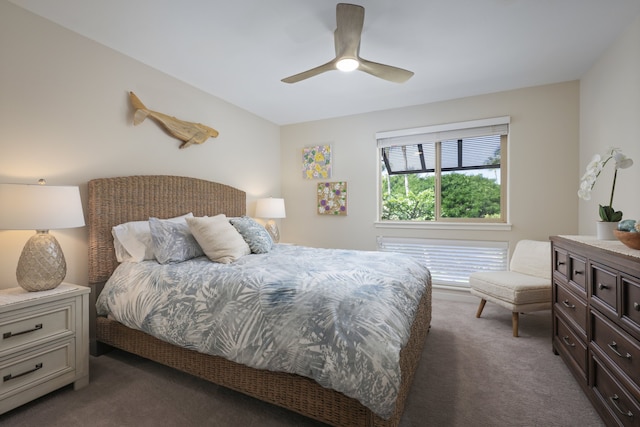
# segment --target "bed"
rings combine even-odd
[[[113,347],[129,352],[268,402],[334,426],[398,426],[416,369],[419,362],[431,319],[431,293],[430,280],[417,305],[407,342],[400,352],[399,361],[401,377],[392,413],[388,418],[379,416],[357,399],[321,385],[308,377],[296,374],[255,368],[220,357],[181,347],[159,339],[139,330],[127,327],[109,317],[97,315],[95,305],[100,292],[119,264],[115,256],[112,227],[131,221],[147,221],[150,217],[173,218],[190,211],[196,218],[224,213],[228,217],[240,217],[246,214],[246,194],[242,191],[223,184],[187,177],[157,176],[137,176],[95,179],[88,183],[89,281],[92,288],[91,352],[96,356]]]

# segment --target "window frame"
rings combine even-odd
[[[462,225],[472,229],[476,226],[489,225],[501,229],[505,227],[510,228],[508,212],[508,148],[510,116],[493,118],[408,129],[376,133],[377,179],[377,218],[376,225],[400,228],[411,228],[418,226]],[[496,134],[500,134],[500,218],[453,218],[441,216],[441,176],[443,172],[441,166],[441,142]],[[430,221],[406,220],[386,220],[381,218],[383,209],[382,192],[382,162],[387,166],[382,154],[383,147],[421,144],[425,142],[434,142],[436,152],[434,176],[435,180],[435,219]],[[415,171],[408,174],[423,173],[425,171]]]

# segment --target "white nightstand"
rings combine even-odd
[[[91,288],[63,283],[53,290],[37,292],[28,292],[20,288],[0,289],[0,414],[73,382],[76,391],[89,383],[89,348],[88,299]]]

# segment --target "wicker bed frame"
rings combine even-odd
[[[125,177],[96,179],[89,182],[88,218],[89,226],[89,280],[92,290],[91,353],[98,356],[109,348],[115,347],[257,398],[289,409],[314,419],[336,426],[398,426],[416,368],[419,362],[431,319],[431,289],[425,292],[411,330],[410,341],[401,352],[402,383],[393,417],[387,420],[380,418],[354,399],[333,390],[323,388],[314,381],[297,375],[255,369],[217,357],[178,347],[159,340],[142,332],[130,329],[115,321],[95,315],[95,301],[104,284],[118,264],[114,254],[111,229],[114,225],[135,220],[146,220],[151,216],[166,218],[192,212],[196,216],[213,215],[224,212],[227,216],[242,216],[246,210],[246,193],[226,185],[193,178],[170,176],[133,176]]]

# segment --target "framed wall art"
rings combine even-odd
[[[324,182],[318,183],[317,190],[317,212],[321,215],[347,215],[347,182],[341,181],[337,182]]]
[[[303,148],[302,173],[304,179],[324,179],[331,178],[331,145],[319,145],[317,146]]]

